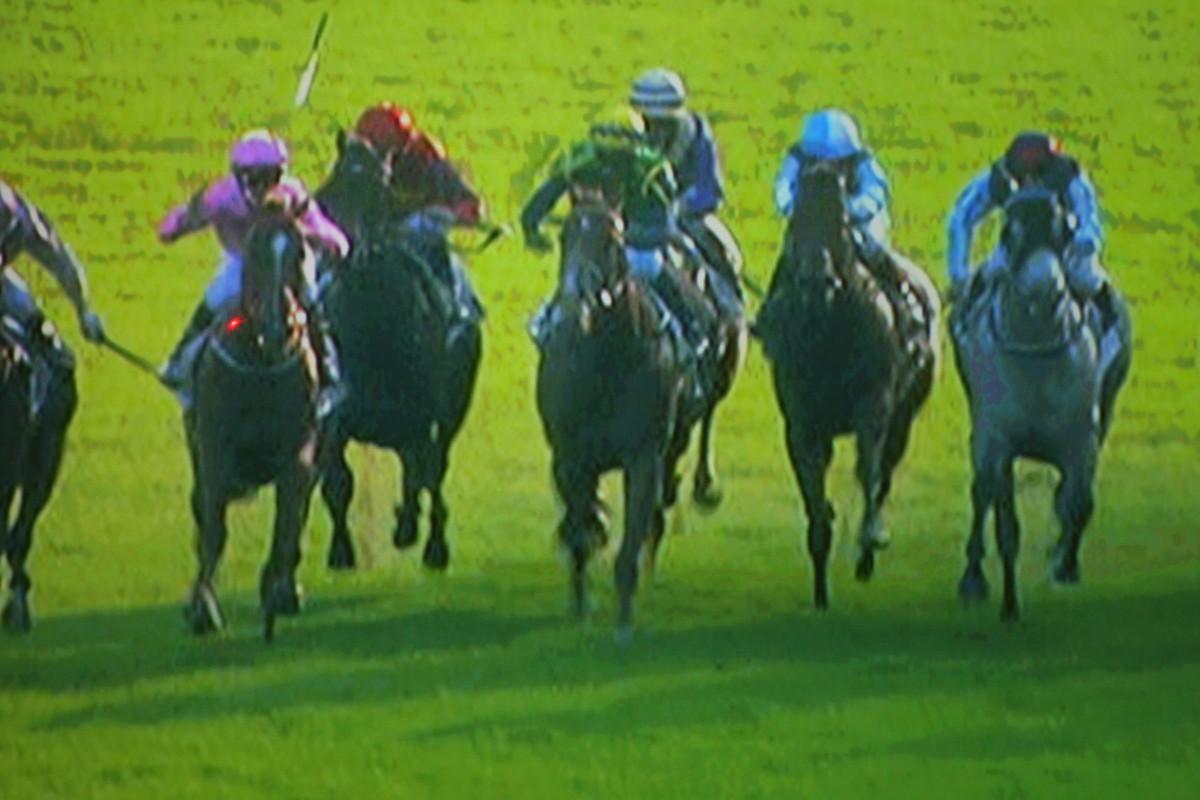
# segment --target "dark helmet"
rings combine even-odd
[[[1009,146],[1004,156],[1004,166],[1009,175],[1018,180],[1030,177],[1037,177],[1043,174],[1061,152],[1059,143],[1055,138],[1040,132],[1023,132],[1015,137]]]

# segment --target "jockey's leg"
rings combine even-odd
[[[1083,302],[1092,302],[1100,316],[1101,330],[1109,330],[1117,321],[1117,314],[1111,294],[1110,281],[1106,271],[1100,263],[1098,253],[1091,252],[1084,255],[1068,258],[1065,265],[1067,282],[1072,293]]]
[[[890,255],[885,238],[871,226],[863,226],[855,229],[854,240],[862,260],[888,299],[900,323],[900,317],[907,319],[910,315],[906,313],[908,303],[904,293],[903,283],[906,279],[905,275]]]
[[[300,293],[300,303],[308,319],[308,335],[317,360],[318,377],[317,417],[324,417],[344,400],[346,390],[342,379],[338,349],[332,335],[331,327],[320,300],[320,287],[314,274],[305,272],[306,282]]]
[[[0,280],[0,314],[12,321],[5,323],[7,332],[15,338],[32,359],[31,412],[36,413],[40,408],[55,374],[73,369],[74,361],[70,351],[63,346],[53,327],[45,318],[24,281],[11,268],[3,270],[3,276]]]
[[[218,311],[234,306],[240,291],[241,277],[241,258],[228,253],[205,291],[204,297],[194,311],[181,337],[158,374],[162,383],[177,393],[186,406],[190,400],[190,383],[195,362],[204,340],[204,336],[215,319]]]
[[[738,295],[739,301],[742,296],[740,277],[742,258],[735,239],[723,222],[715,214],[681,217],[679,223],[684,232],[693,240],[705,260],[729,285]]]

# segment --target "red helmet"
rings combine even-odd
[[[1013,176],[1019,179],[1024,177],[1040,175],[1060,152],[1060,146],[1056,139],[1044,133],[1038,132],[1024,132],[1014,138],[1004,156],[1005,169]]]
[[[390,102],[384,102],[366,109],[360,116],[355,127],[356,133],[368,142],[376,149],[383,152],[401,149],[408,143],[415,129],[411,111]]]

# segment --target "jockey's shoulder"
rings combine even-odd
[[[417,131],[410,140],[404,151],[404,157],[414,159],[429,164],[445,161],[447,157],[447,153],[443,144],[438,140],[425,132]]]

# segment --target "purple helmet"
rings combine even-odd
[[[284,169],[287,165],[289,157],[287,146],[281,139],[264,129],[257,129],[244,134],[232,147],[230,153],[230,165],[235,170],[266,168]]]

